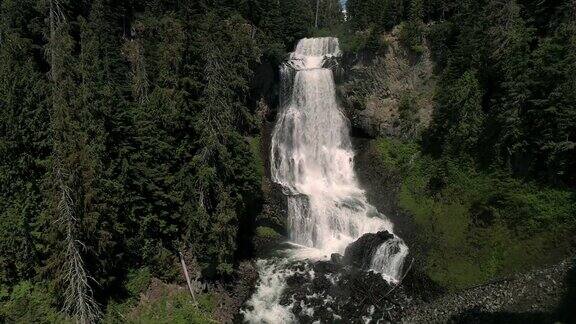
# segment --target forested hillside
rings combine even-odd
[[[534,179],[556,185],[576,186],[575,144],[576,130],[576,83],[574,75],[576,70],[575,56],[576,4],[572,1],[450,1],[440,0],[384,1],[350,0],[347,5],[350,22],[354,30],[370,32],[377,41],[377,35],[398,25],[402,26],[402,41],[418,55],[423,42],[428,43],[432,51],[440,84],[436,96],[437,107],[433,124],[425,138],[427,149],[436,155],[445,154],[471,158],[483,167],[499,166],[507,169],[517,176]]]
[[[426,54],[426,90],[398,92],[398,114],[392,122],[399,135],[369,135],[370,163],[379,169],[365,171],[377,183],[382,172],[395,181],[393,190],[386,189],[399,213],[414,224],[413,233],[404,236],[419,270],[443,289],[455,290],[481,284],[495,278],[564,259],[575,252],[576,208],[576,0],[347,0],[345,21],[338,0],[0,0],[0,279],[0,323],[209,322],[232,317],[252,290],[238,279],[254,268],[242,262],[255,257],[254,241],[267,244],[280,236],[275,230],[287,224],[267,202],[275,188],[266,177],[266,144],[279,102],[278,68],[299,39],[312,35],[339,37],[344,60],[354,66],[354,75],[336,75],[354,93],[358,111],[371,104],[366,88],[383,98],[390,95],[390,71],[373,68],[399,41],[407,53],[402,59],[416,65]],[[186,263],[198,292],[192,304],[182,273],[182,263]],[[226,299],[215,292],[237,289],[243,294]],[[425,102],[429,120],[420,121]]]
[[[349,32],[344,36],[351,53],[365,53],[355,67],[348,96],[361,103],[354,109],[391,109],[383,103],[400,98],[387,122],[400,129],[400,134],[373,140],[369,147],[372,165],[379,163],[379,170],[400,183],[372,191],[395,192],[392,204],[398,204],[398,210],[392,210],[412,219],[415,227],[411,248],[427,273],[437,282],[449,289],[464,288],[545,264],[553,263],[574,254],[575,243],[573,234],[576,224],[576,3],[572,1],[535,1],[521,0],[499,1],[400,1],[348,0]],[[390,94],[390,89],[401,88],[389,68],[400,62],[406,61],[417,82],[409,80],[402,93]],[[434,63],[433,82],[420,66],[429,56]],[[422,82],[434,85],[431,104]],[[428,105],[432,106],[431,120],[421,120],[424,111]],[[398,57],[396,38],[407,52],[406,56]],[[371,86],[368,97],[357,88]],[[377,63],[391,55],[391,62]]]
[[[312,3],[307,0],[219,0],[177,1],[163,0],[135,1],[1,0],[0,9],[0,149],[0,275],[0,322],[61,321],[61,315],[78,322],[91,322],[101,317],[110,301],[138,295],[126,282],[139,272],[171,282],[181,276],[179,252],[207,279],[232,277],[239,261],[251,255],[250,243],[261,204],[261,167],[250,145],[250,136],[258,135],[262,116],[256,113],[258,100],[272,100],[274,89],[255,88],[254,73],[261,65],[277,66],[286,51],[315,24]]]

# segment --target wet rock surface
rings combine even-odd
[[[392,285],[385,281],[380,274],[332,261],[298,261],[291,263],[288,277],[280,301],[295,317],[289,322],[308,323],[387,323],[392,322],[417,323],[576,323],[576,258],[557,264],[510,277],[497,280],[487,284],[452,293],[443,292],[427,277],[413,268],[406,267],[406,275],[400,285]],[[277,322],[286,322],[284,318]]]
[[[314,263],[310,262],[301,262],[294,265],[297,269],[294,275],[287,279],[287,285],[280,304],[292,306],[292,311],[299,323],[312,323],[316,321],[323,323],[340,323],[379,322],[396,321],[400,319],[404,308],[412,302],[401,286],[395,287],[386,282],[380,274],[329,261],[319,261]]]
[[[347,247],[343,259],[344,263],[358,268],[367,270],[370,269],[371,262],[376,251],[380,245],[394,237],[394,235],[386,231],[382,231],[377,233],[369,233],[364,235]]]

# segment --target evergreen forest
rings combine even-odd
[[[433,113],[429,125],[401,139],[377,137],[375,144],[383,169],[398,173],[403,180],[399,206],[413,214],[421,234],[415,243],[431,247],[425,266],[431,278],[450,290],[481,284],[500,275],[559,260],[574,254],[576,222],[576,0],[347,0],[345,16],[339,0],[0,0],[0,248],[0,323],[218,323],[219,290],[231,290],[245,274],[245,265],[257,256],[257,241],[285,234],[286,222],[267,209],[271,189],[267,177],[266,144],[280,99],[278,67],[302,37],[338,36],[346,58],[384,55],[388,45],[382,36],[400,26],[401,40],[416,60],[426,47],[431,51],[436,81]],[[141,298],[154,281],[186,287],[182,264],[186,264],[194,280],[204,282],[192,305],[187,289],[163,292],[159,302],[142,305]],[[401,119],[409,129],[415,122],[413,101],[405,99]],[[466,240],[465,250],[443,254]],[[471,231],[459,233],[463,218]],[[530,259],[543,254],[540,263]],[[427,239],[441,237],[434,244]]]

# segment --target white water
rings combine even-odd
[[[291,242],[300,247],[295,254],[295,258],[327,258],[333,253],[343,254],[346,247],[366,233],[373,233],[385,230],[393,234],[393,225],[387,218],[368,203],[365,193],[360,187],[354,171],[354,154],[349,133],[349,121],[343,114],[336,99],[335,84],[332,70],[325,67],[341,55],[337,38],[302,39],[281,69],[282,82],[281,109],[272,137],[271,164],[272,181],[281,184],[288,199],[288,224]],[[287,278],[290,274],[281,264],[259,263],[260,284],[248,304],[251,309],[243,312],[246,320],[253,323],[289,323],[295,321],[289,306],[278,305]],[[387,281],[396,282],[399,278],[404,259],[409,250],[400,238],[395,237],[380,246],[374,255],[371,264],[371,270],[381,273]]]
[[[343,114],[337,102],[332,69],[324,68],[326,61],[341,55],[337,38],[302,39],[281,71],[285,99],[280,100],[283,105],[272,137],[271,168],[272,180],[282,185],[288,197],[288,221],[290,238],[294,243],[318,250],[318,256],[328,256],[333,253],[343,254],[347,245],[367,233],[385,230],[393,234],[393,224],[368,203],[364,192],[360,187],[354,171],[354,155],[349,134],[349,121]],[[401,239],[396,238],[378,249],[371,268],[392,280],[398,279],[404,258],[408,250]]]
[[[395,237],[395,238],[387,241],[379,246],[372,259],[370,267],[373,271],[381,273],[388,282],[397,282],[401,273],[404,259],[408,253],[408,249],[401,239]]]
[[[291,270],[287,269],[282,262],[276,264],[272,261],[262,260],[257,260],[257,266],[260,280],[254,294],[246,304],[249,308],[240,312],[244,315],[244,320],[251,323],[292,323],[296,321],[294,316],[290,310],[291,306],[283,306],[279,303],[286,284],[286,279],[295,273]]]

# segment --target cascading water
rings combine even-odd
[[[288,200],[288,224],[291,242],[300,246],[296,253],[297,258],[323,258],[335,253],[343,254],[346,247],[364,234],[385,231],[393,233],[393,224],[368,203],[364,192],[360,187],[354,171],[354,154],[349,133],[349,121],[343,114],[337,102],[333,72],[330,68],[341,54],[337,38],[315,38],[301,40],[287,62],[281,68],[281,110],[272,136],[271,161],[271,179],[282,186]],[[251,322],[270,322],[267,314],[288,314],[289,306],[279,306],[277,302],[279,294],[270,293],[275,289],[283,289],[286,277],[290,272],[283,269],[283,264],[272,265],[267,262],[266,267],[260,267],[261,281],[256,293],[247,304],[253,310],[243,311],[245,319]],[[389,282],[396,282],[399,278],[404,258],[409,251],[402,240],[396,236],[380,245],[372,257],[371,270],[378,272]],[[292,322],[291,318],[280,319],[276,316],[277,322]],[[275,296],[272,301],[269,296]]]
[[[272,180],[282,185],[288,197],[288,221],[290,238],[294,243],[318,250],[320,256],[344,252],[346,246],[364,234],[386,230],[391,233],[393,226],[389,220],[368,203],[364,191],[360,188],[354,170],[354,155],[349,134],[349,123],[337,103],[333,71],[325,66],[340,55],[338,39],[334,38],[302,39],[282,69],[283,89],[288,92],[282,100],[283,105],[272,137],[271,168]],[[392,280],[397,279],[407,250],[401,239],[396,238],[382,245],[373,256],[372,269],[383,274]]]

